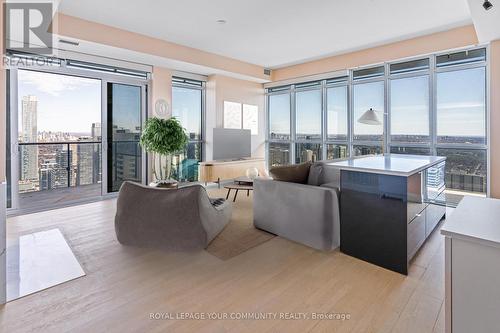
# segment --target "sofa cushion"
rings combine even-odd
[[[311,164],[310,162],[300,164],[287,166],[282,166],[272,167],[269,171],[270,175],[274,180],[281,181],[297,183],[305,184],[307,183]]]
[[[319,162],[311,165],[309,172],[307,183],[308,185],[319,186],[321,183],[321,178],[323,171],[323,164]]]

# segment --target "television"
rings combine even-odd
[[[247,158],[251,157],[251,130],[243,129],[213,128],[213,160],[230,160]]]

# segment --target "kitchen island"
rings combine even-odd
[[[340,249],[344,253],[380,266],[407,275],[410,261],[445,214],[444,181],[445,157],[393,154],[386,154],[329,163],[328,167],[340,169]]]

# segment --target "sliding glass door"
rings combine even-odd
[[[139,144],[142,126],[142,117],[144,88],[140,86],[108,82],[107,87],[107,178],[106,193],[117,192],[124,181],[128,181],[142,182],[143,177],[142,154],[142,150]]]
[[[31,209],[36,206],[51,206],[81,199],[86,199],[102,195],[101,176],[101,137],[96,135],[94,128],[101,125],[101,80],[99,79],[39,71],[19,69],[10,72],[10,91],[10,123],[9,130],[11,143],[9,151],[10,169],[9,167],[10,206],[21,209]]]
[[[146,182],[145,158],[139,143],[141,131],[146,113],[147,80],[143,78],[128,77],[101,73],[92,71],[55,66],[55,68],[16,68],[9,70],[8,95],[8,121],[7,160],[9,164],[7,169],[8,195],[8,208],[24,212],[56,207],[72,203],[93,200],[114,192],[118,191],[123,181]]]

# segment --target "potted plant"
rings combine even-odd
[[[182,151],[189,140],[184,129],[176,118],[163,119],[154,117],[147,120],[143,131],[141,135],[140,142],[141,146],[148,152],[152,154],[152,170],[155,181],[152,185],[160,187],[169,187],[173,184],[176,184],[176,181],[170,179],[172,162],[172,156]]]

